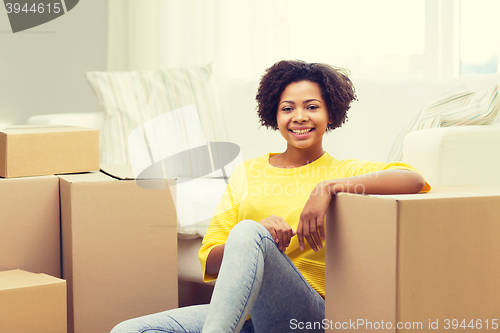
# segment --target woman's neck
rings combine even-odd
[[[294,147],[287,147],[286,151],[280,154],[275,155],[270,158],[270,162],[272,166],[286,168],[300,167],[309,164],[313,162],[319,158],[325,153],[321,146],[320,149],[310,150],[299,149]]]

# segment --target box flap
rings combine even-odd
[[[473,186],[435,186],[429,193],[407,194],[395,194],[391,195],[369,194],[368,196],[381,198],[383,199],[400,201],[417,200],[424,200],[446,198],[476,197],[495,196],[500,196],[500,188],[493,187]],[[358,195],[360,194],[343,193],[339,193],[336,195]]]
[[[438,186],[433,188],[429,193],[435,194],[438,193],[460,193],[481,192],[492,192],[496,191],[500,192],[500,188],[496,187],[479,186],[471,185],[457,185],[455,186]]]
[[[29,272],[22,270],[17,269],[15,270],[4,271],[0,272],[0,291],[5,290],[27,287],[49,284],[64,282],[64,280],[41,273],[36,274],[36,273]]]
[[[7,136],[3,133],[0,132],[0,177],[5,177],[7,173],[7,158],[6,160],[7,152]]]
[[[135,180],[135,179],[132,167],[129,165],[119,165],[105,164],[101,164],[100,166],[101,172],[102,172],[112,177],[122,180]]]
[[[116,181],[117,179],[101,172],[97,171],[93,172],[91,172],[75,174],[65,174],[57,175],[59,178],[70,183],[80,182],[84,182],[107,181]]]
[[[397,195],[391,196],[400,201],[405,200],[425,200],[434,199],[457,198],[482,197],[496,196],[500,196],[500,188],[495,188],[475,186],[467,187],[463,186],[457,187],[450,187],[436,188],[435,190],[425,194],[405,195]]]
[[[60,132],[83,131],[98,131],[98,129],[89,128],[72,126],[62,125],[16,125],[7,127],[0,129],[0,132],[4,133],[8,135],[19,134],[30,134],[56,132]]]
[[[104,164],[99,165],[102,172],[110,176],[120,180],[156,180],[161,179],[159,178],[136,178],[132,166],[128,165],[120,165]],[[178,178],[166,178],[161,178],[162,179],[167,179],[170,187],[176,184],[175,180]]]

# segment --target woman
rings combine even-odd
[[[324,217],[332,196],[339,192],[349,192],[381,194],[416,193],[430,188],[421,175],[410,166],[402,163],[377,163],[354,160],[336,160],[323,150],[322,141],[324,133],[345,123],[347,111],[356,96],[351,82],[345,74],[325,64],[310,64],[300,61],[281,61],[269,68],[261,80],[257,95],[258,113],[262,125],[279,131],[288,144],[286,150],[279,154],[272,153],[245,162],[234,171],[205,237],[199,254],[205,281],[217,279],[210,305],[205,305],[176,309],[127,321],[117,326],[112,332],[282,332],[297,331],[295,323],[309,323],[307,332],[322,332],[321,322],[324,317]]]

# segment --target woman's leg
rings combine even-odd
[[[179,308],[128,320],[121,323],[114,327],[111,333],[166,333],[164,332],[173,333],[200,333],[208,310],[208,304]]]
[[[231,231],[225,246],[224,255],[217,281],[203,328],[203,332],[223,333],[228,332],[239,332],[249,314],[251,314],[255,332],[288,332],[292,330],[292,323],[307,322],[321,322],[324,318],[324,300],[305,280],[298,270],[288,257],[279,250],[267,229],[254,221],[245,220],[238,223]],[[319,326],[310,332],[324,332]]]
[[[121,323],[114,327],[111,333],[171,333],[200,333],[208,310],[208,304],[179,308],[128,320]],[[252,321],[248,319],[239,333],[254,333]]]

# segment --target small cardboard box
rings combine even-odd
[[[57,277],[61,277],[60,223],[59,190],[59,180],[57,176],[46,176],[6,179],[0,177],[0,271],[16,269],[20,269],[36,273],[44,273]]]
[[[37,274],[21,270],[0,271],[0,332],[47,333],[67,333],[66,318],[66,284],[64,280],[43,274]]]
[[[164,189],[151,189],[138,186],[135,181],[116,173],[115,177],[99,172],[85,174],[60,176],[63,265],[63,276],[68,282],[68,331],[78,333],[107,333],[117,324],[127,319],[175,308],[178,302],[176,213],[173,201],[166,180],[162,180]]]
[[[0,177],[6,178],[82,172],[94,171],[99,170],[99,130],[95,129],[56,125],[20,125],[0,129]]]
[[[460,189],[452,188],[434,188],[429,194],[403,195],[357,195],[341,193],[333,200],[327,213],[326,230],[326,328],[338,331],[377,332],[397,332],[412,330],[441,332],[456,329],[473,332],[500,324],[500,190]]]

